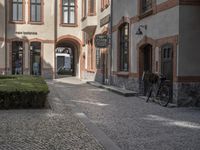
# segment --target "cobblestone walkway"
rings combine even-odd
[[[50,102],[52,109],[40,110],[0,110],[0,150],[102,150],[103,148],[88,132],[84,125],[72,114],[70,107],[66,105],[64,105],[62,100],[58,96],[54,90],[52,85],[50,88],[51,92],[49,96]]]
[[[65,82],[61,83],[56,83],[53,85],[65,105],[67,105],[71,108],[78,108],[82,112],[95,124],[123,150],[200,150],[200,108],[165,108],[158,105],[154,103],[145,103],[145,101],[139,98],[135,97],[129,97],[129,98],[121,96],[103,89],[96,88],[89,85],[83,84],[75,84],[69,82]]]

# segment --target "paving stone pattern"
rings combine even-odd
[[[81,111],[87,115],[89,119],[101,129],[111,139],[123,150],[200,150],[200,108],[164,108],[159,105],[152,102],[151,103],[147,103],[140,98],[136,97],[124,97],[108,91],[104,89],[100,89],[89,85],[82,84],[76,85],[64,83],[60,83],[54,85],[57,91],[64,103],[73,107],[77,107]]]
[[[40,110],[0,110],[0,150],[102,150],[103,148],[97,141],[93,136],[89,135],[88,131],[84,125],[72,114],[71,109],[67,106],[63,104],[62,100],[58,98],[59,97],[50,86],[51,93],[49,97],[52,109]]]

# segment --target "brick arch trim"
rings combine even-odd
[[[152,56],[153,54],[152,59],[153,59],[152,62],[152,67],[154,66],[153,61],[154,63],[155,55],[154,57],[155,53],[154,51],[155,51],[156,44],[156,40],[155,40],[152,38],[146,36],[145,35],[141,41],[140,39],[140,41],[137,45],[137,54],[138,60],[137,58],[138,64],[137,62],[138,66],[137,64],[138,68],[137,67],[138,72],[138,76],[141,77],[142,77],[143,71],[142,73],[143,68],[142,70],[143,66],[143,55],[142,50],[146,45],[150,44],[152,47]],[[154,70],[153,67],[152,69]]]
[[[75,44],[78,46],[81,46],[83,44],[81,40],[77,37],[72,35],[63,35],[65,36],[61,36],[57,39],[57,43],[58,43],[63,40],[66,40]]]

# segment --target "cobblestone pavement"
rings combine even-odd
[[[114,93],[85,84],[82,83],[78,84],[69,83],[65,82],[66,83],[56,83],[53,85],[56,90],[58,94],[65,104],[72,108],[75,107],[87,115],[89,119],[99,127],[108,136],[123,150],[200,150],[200,108],[165,108],[158,105],[154,103],[145,103],[145,101],[139,98],[135,97],[129,97],[129,98],[118,95]]]
[[[0,110],[0,150],[102,150],[103,148],[97,141],[95,138],[89,135],[88,131],[84,125],[75,117],[71,110],[69,106],[64,105],[61,99],[57,96],[51,86],[50,88],[51,92],[49,96],[50,102],[52,109],[38,110]]]

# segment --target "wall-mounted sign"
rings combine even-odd
[[[110,21],[110,15],[108,15],[106,16],[100,20],[100,27],[101,27],[109,23]]]
[[[108,35],[103,34],[99,34],[95,36],[95,47],[98,48],[107,48],[109,43],[109,40]]]
[[[24,35],[37,35],[39,33],[35,32],[15,32],[15,34]]]

